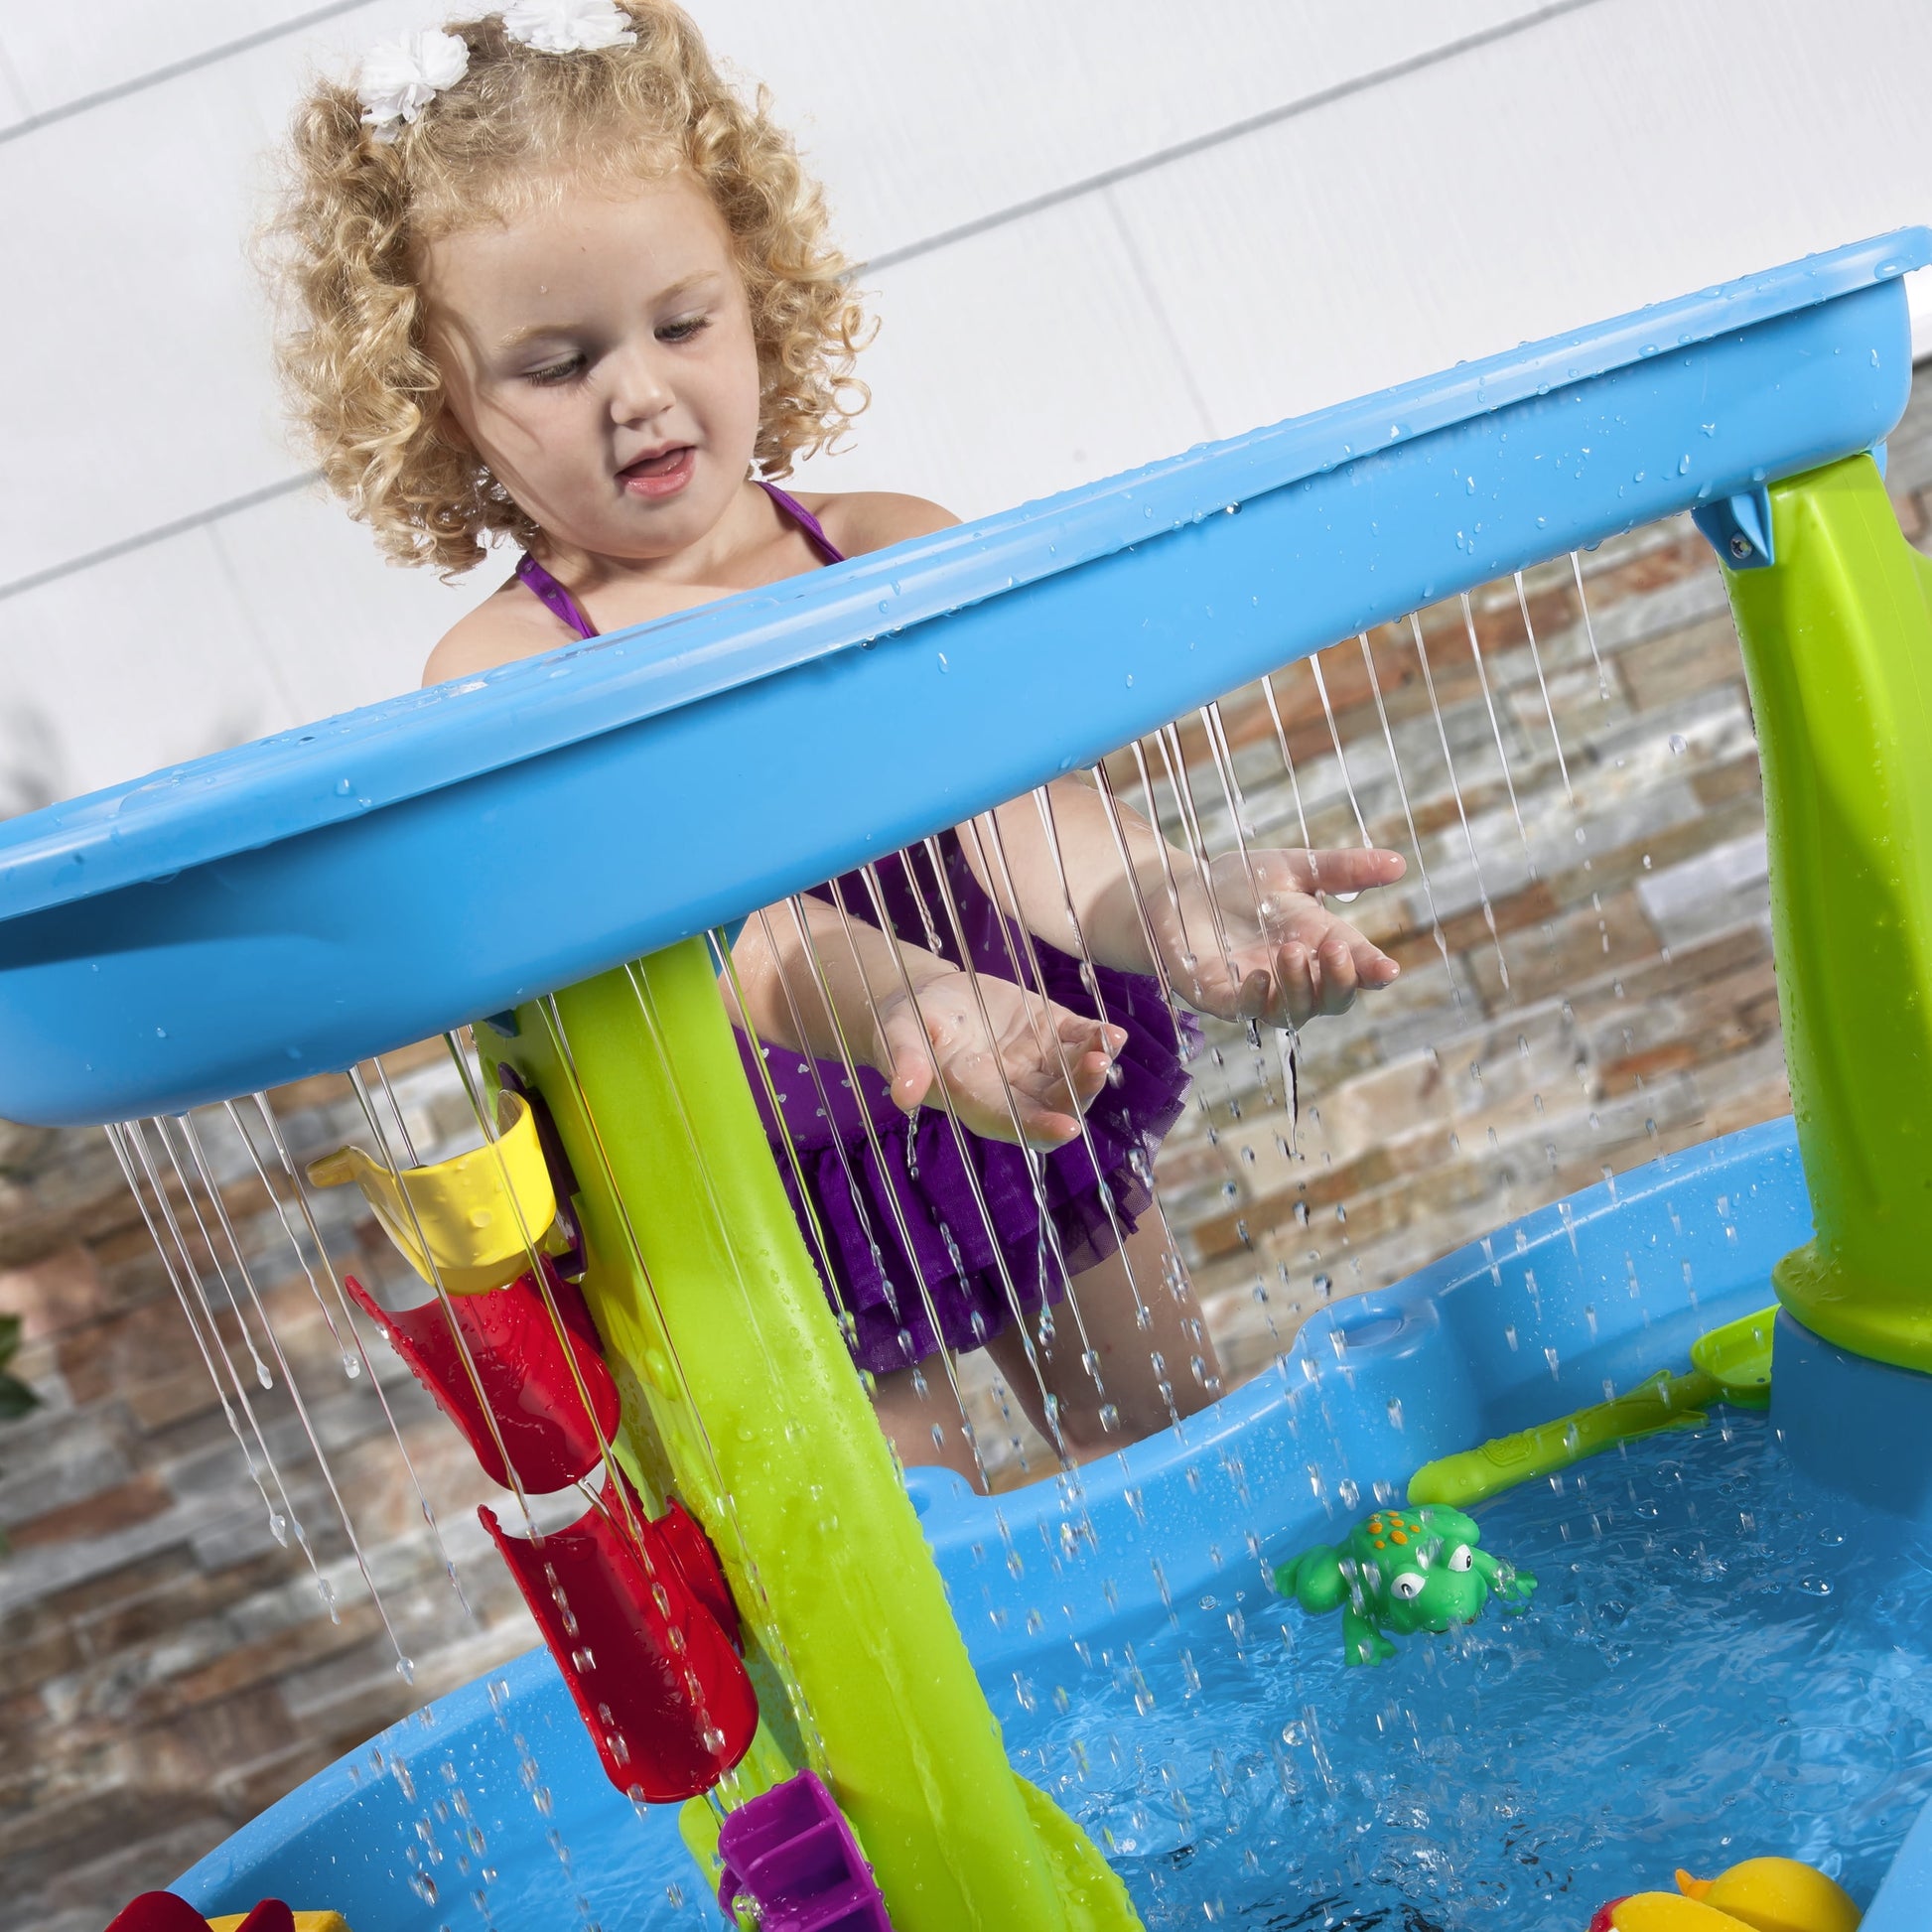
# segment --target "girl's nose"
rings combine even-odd
[[[664,410],[673,400],[673,393],[654,357],[646,350],[634,350],[613,360],[610,405],[613,421],[620,425],[632,425],[647,421]]]

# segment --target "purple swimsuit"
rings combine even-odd
[[[1096,1001],[1077,960],[1036,938],[1037,981],[1019,930],[1002,917],[966,863],[956,832],[932,840],[976,970],[1035,989],[1071,1011],[1104,1018],[1128,1034],[1112,1079],[1086,1113],[1087,1136],[1040,1157],[1038,1193],[1025,1152],[954,1129],[944,1106],[924,1106],[910,1118],[893,1104],[886,1079],[862,1065],[855,1094],[841,1061],[810,1059],[773,1043],[762,1048],[769,1093],[747,1036],[739,1035],[740,1054],[809,1251],[835,1278],[829,1289],[857,1362],[878,1374],[918,1362],[940,1345],[973,1349],[1010,1324],[1016,1308],[1029,1314],[1063,1297],[1064,1282],[1115,1252],[1114,1222],[1129,1233],[1152,1201],[1153,1155],[1182,1109],[1189,1078],[1181,1061],[1198,1036],[1189,1019],[1176,1028],[1153,977],[1093,968]],[[875,865],[896,936],[962,963],[930,850],[920,845],[890,856]],[[526,554],[515,574],[576,635],[594,638],[597,628],[556,579]],[[813,892],[868,924],[879,924],[862,873],[853,872]],[[815,518],[781,488],[759,483],[828,564],[844,561]],[[769,1094],[775,1092],[796,1161],[788,1157]]]

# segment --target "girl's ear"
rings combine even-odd
[[[1316,1546],[1283,1565],[1276,1575],[1277,1587],[1285,1594],[1293,1594],[1303,1609],[1312,1614],[1326,1613],[1340,1606],[1348,1597],[1348,1587],[1340,1566],[1338,1552],[1330,1546]]]

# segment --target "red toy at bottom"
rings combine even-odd
[[[114,1918],[105,1932],[208,1932],[208,1921],[186,1901],[171,1892],[159,1891],[139,1895]],[[278,1899],[263,1899],[245,1916],[235,1932],[295,1932],[295,1919],[290,1906]]]

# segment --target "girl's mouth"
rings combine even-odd
[[[675,494],[691,481],[695,464],[695,447],[678,446],[638,460],[618,473],[620,483],[626,493],[653,498],[659,498]]]

